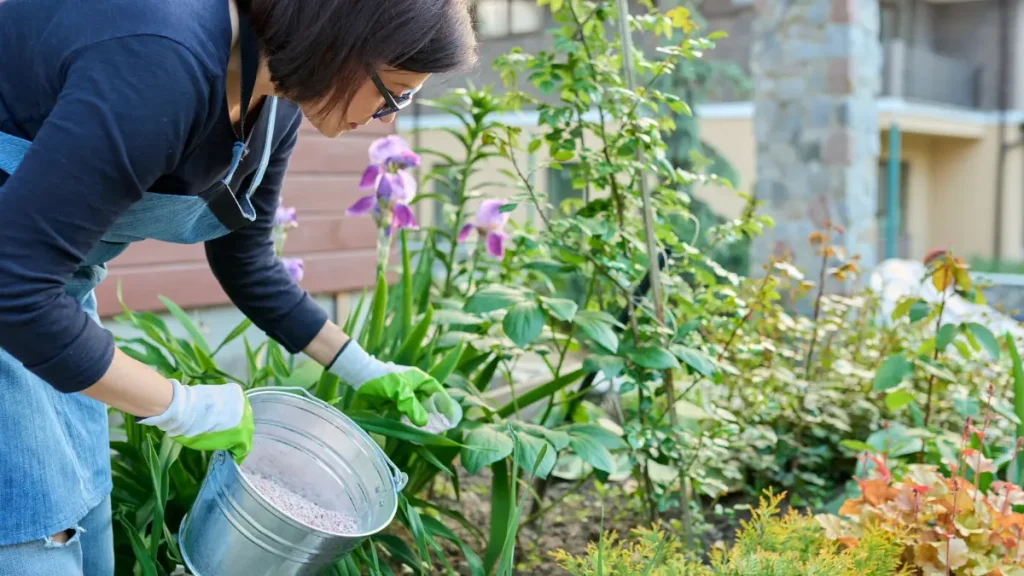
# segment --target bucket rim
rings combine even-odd
[[[299,387],[279,387],[254,388],[246,392],[247,397],[264,396],[286,396],[299,399],[330,411],[350,424],[363,440],[369,444],[392,472],[391,481],[395,496],[386,520],[375,530],[349,534],[342,534],[331,532],[303,523],[280,510],[261,494],[249,480],[235,460],[225,450],[217,451],[216,457],[222,458],[229,467],[242,482],[246,489],[255,495],[271,509],[278,516],[305,529],[311,530],[320,535],[337,538],[365,539],[381,532],[393,523],[398,511],[400,498],[403,490],[408,481],[408,475],[399,469],[366,431],[336,407],[312,395],[306,389]]]

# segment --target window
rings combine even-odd
[[[474,17],[478,34],[482,38],[498,38],[512,35],[539,32],[543,30],[547,7],[537,5],[536,0],[477,0],[474,6]]]
[[[897,231],[897,245],[893,253],[898,257],[906,257],[908,250],[907,225],[908,217],[908,191],[909,166],[907,162],[900,162],[899,171],[899,188],[898,192],[899,216]],[[882,159],[879,163],[878,173],[877,208],[876,213],[878,234],[879,258],[885,258],[885,245],[887,237],[887,213],[888,159]]]
[[[879,40],[883,43],[902,37],[899,30],[899,6],[894,3],[881,2],[879,6],[880,13],[879,28]]]
[[[548,193],[549,201],[555,211],[561,210],[563,202],[574,199],[582,201],[584,198],[584,190],[580,188],[574,188],[573,183],[575,163],[562,163],[562,169],[548,168],[547,177],[548,175]]]

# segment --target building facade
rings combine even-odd
[[[1020,146],[1024,132],[1024,0],[875,0],[880,57],[877,72],[878,88],[873,112],[878,166],[871,178],[877,178],[877,257],[891,256],[917,257],[934,247],[949,247],[964,256],[1024,261],[1024,146]],[[481,65],[469,75],[444,77],[430,86],[427,97],[470,81],[477,86],[492,84],[500,89],[500,79],[490,67],[491,60],[517,46],[529,51],[550,47],[548,8],[536,6],[535,0],[478,0],[476,18],[482,41]],[[758,172],[753,91],[722,90],[695,107],[703,138],[721,151],[738,170],[740,191],[754,192]],[[700,7],[709,31],[722,30],[728,34],[706,57],[735,63],[750,76],[757,20],[772,0],[705,0]],[[446,136],[434,130],[450,121],[425,109],[399,119],[399,132],[420,129],[419,142],[425,146],[446,149]],[[696,194],[724,216],[737,216],[743,202],[733,191],[718,187],[704,187]],[[539,173],[537,183],[557,198],[572,195],[558,174]],[[856,0],[823,0],[825,8],[857,10]],[[888,206],[897,206],[894,237],[885,233]],[[535,120],[527,113],[507,118],[528,128]],[[889,183],[895,183],[893,202],[888,202]],[[890,142],[899,146],[890,159]],[[491,188],[490,194],[502,194],[501,188]]]

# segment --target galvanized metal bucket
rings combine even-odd
[[[363,540],[388,526],[397,512],[398,496],[408,477],[398,470],[369,435],[344,414],[300,388],[277,388],[257,389],[248,393],[255,424],[253,448],[243,467],[278,478],[320,506],[344,513],[357,521],[358,534],[332,534],[303,523],[280,511],[261,495],[230,456],[222,450],[214,455],[196,501],[182,522],[178,535],[182,556],[192,576],[296,576],[317,575],[332,562],[359,546]]]

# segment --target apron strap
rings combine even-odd
[[[0,172],[12,175],[31,146],[31,142],[2,132],[0,132]]]
[[[240,113],[238,139],[233,146],[231,166],[222,181],[226,185],[231,181],[242,159],[248,152],[248,137],[246,133],[245,122],[248,115],[252,96],[256,82],[259,66],[259,44],[252,31],[249,22],[249,14],[246,8],[239,6],[239,37],[241,61]]]
[[[245,121],[249,112],[249,108],[259,69],[259,44],[252,31],[249,22],[249,14],[247,9],[239,7],[239,35],[241,62],[241,108],[239,137],[242,142],[247,142],[247,137],[245,127]]]

